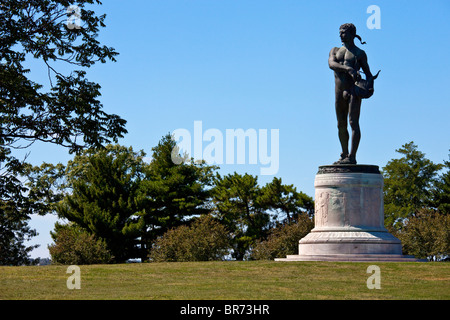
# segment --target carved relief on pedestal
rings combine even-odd
[[[315,227],[319,227],[327,225],[328,219],[328,209],[329,197],[329,193],[325,191],[320,191],[316,193],[315,208]]]
[[[346,209],[348,200],[346,194],[342,192],[336,191],[338,190],[334,190],[329,195],[330,199],[329,201],[330,205],[328,209],[328,222],[327,226],[332,227],[339,227],[344,226],[348,224],[348,219],[346,213]]]

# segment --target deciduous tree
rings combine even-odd
[[[51,256],[52,263],[59,264],[78,265],[107,263],[111,261],[112,256],[106,245],[105,241],[97,238],[92,234],[81,228],[75,224],[71,223],[64,225],[57,223],[55,225],[55,230],[50,233],[54,242],[54,243],[48,246],[49,252]]]
[[[422,209],[414,216],[410,217],[403,222],[403,228],[394,234],[401,240],[404,254],[413,255],[418,258],[433,260],[438,260],[446,258],[450,255],[450,215],[440,213],[432,209]]]
[[[229,234],[225,228],[224,225],[214,220],[211,215],[204,215],[195,220],[190,226],[184,225],[169,230],[162,236],[158,238],[153,245],[150,256],[151,262],[174,261],[208,261],[223,260],[228,253],[229,247]]]
[[[431,192],[436,176],[442,165],[434,163],[425,157],[425,154],[419,151],[413,142],[409,142],[396,151],[404,156],[402,158],[390,160],[382,170],[384,178],[384,195],[385,223],[388,228],[393,225],[399,220],[413,216],[419,210],[428,206],[431,198]]]
[[[30,252],[19,236],[10,242],[3,236],[7,234],[23,234],[34,235],[33,231],[25,226],[31,215],[44,206],[37,206],[38,202],[31,203],[26,195],[30,191],[23,182],[28,166],[24,159],[17,159],[12,150],[26,148],[37,141],[51,143],[66,147],[71,152],[76,152],[86,147],[100,147],[121,137],[126,133],[125,125],[126,121],[116,115],[106,113],[99,99],[100,93],[100,85],[86,79],[86,70],[97,62],[115,61],[116,51],[112,48],[101,44],[97,39],[100,28],[105,26],[105,15],[97,15],[94,11],[86,9],[86,5],[102,3],[97,0],[41,0],[27,1],[5,0],[0,3],[0,157],[0,222],[5,223],[15,214],[14,220],[21,222],[14,225],[19,229],[0,235],[0,241],[4,242],[3,252],[17,252],[8,246],[8,242],[24,248],[16,255],[22,257]],[[30,76],[30,66],[32,61],[41,62],[48,74],[48,83],[38,82]],[[74,13],[67,8],[75,4],[79,10],[81,25],[68,29],[68,17]],[[23,259],[10,256],[7,263],[23,263]],[[68,66],[70,71],[64,74],[62,69]]]
[[[279,224],[275,227],[271,229],[268,238],[257,243],[251,254],[251,259],[262,260],[272,260],[276,258],[284,258],[288,255],[298,254],[298,248],[299,240],[306,236],[314,226],[314,222],[308,215],[303,213],[298,215],[293,223],[287,223]]]

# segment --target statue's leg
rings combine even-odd
[[[347,120],[349,109],[349,105],[347,100],[343,96],[343,92],[336,90],[336,99],[335,104],[337,121],[338,129],[338,135],[340,142],[342,150],[341,157],[338,162],[341,161],[347,157],[349,153],[348,147],[349,139],[349,134],[347,128]]]
[[[350,163],[356,164],[356,155],[361,137],[359,122],[360,115],[361,99],[352,95],[349,102],[349,123],[352,130],[351,149],[349,156]]]

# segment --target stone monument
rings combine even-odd
[[[417,261],[414,257],[402,255],[402,249],[400,240],[390,234],[384,225],[383,186],[383,177],[380,173],[378,166],[368,165],[339,164],[320,166],[315,179],[315,226],[311,232],[299,241],[299,255],[289,255],[285,258],[275,260],[280,261]]]
[[[367,57],[364,51],[355,46],[354,41],[355,36],[364,44],[356,33],[356,29],[353,24],[345,23],[340,28],[340,37],[343,44],[342,48],[334,48],[330,51],[329,60],[329,67],[334,71],[335,81],[335,104],[338,126],[338,134],[342,150],[339,160],[332,165],[320,166],[315,179],[315,227],[310,233],[299,241],[299,254],[277,259],[275,261],[417,261],[414,257],[402,255],[402,249],[400,240],[390,234],[384,226],[383,178],[377,165],[357,165],[356,154],[359,145],[360,137],[359,118],[362,99],[368,98],[374,94],[374,82],[380,71],[373,77],[367,62]],[[347,130],[347,119],[352,130],[351,149],[349,150],[349,134]],[[361,79],[360,68],[365,72],[366,79]]]

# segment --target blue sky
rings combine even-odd
[[[409,141],[414,141],[427,158],[437,163],[449,159],[450,113],[448,98],[450,64],[447,57],[450,47],[450,4],[449,0],[419,1],[384,1],[216,0],[109,0],[95,9],[100,13],[107,13],[106,28],[101,31],[99,41],[119,51],[118,61],[95,66],[88,71],[87,78],[102,85],[102,101],[105,112],[118,114],[126,120],[128,133],[119,143],[151,154],[151,150],[166,133],[182,128],[194,132],[194,121],[202,121],[203,131],[213,128],[225,133],[226,129],[279,129],[279,169],[276,175],[309,195],[314,197],[314,179],[318,166],[336,162],[340,152],[334,108],[334,78],[327,62],[330,49],[341,45],[338,33],[340,24],[351,22],[356,25],[358,33],[367,44],[357,46],[366,51],[372,73],[382,70],[375,84],[375,95],[362,103],[360,123],[362,136],[357,156],[358,163],[384,166],[391,159],[400,156],[394,151]],[[37,144],[31,148],[28,160],[35,164],[44,162],[65,163],[72,158],[62,147]],[[51,243],[50,233],[56,218],[49,216],[32,218],[31,225],[41,234],[31,242],[42,244],[31,256],[48,257],[47,244]],[[259,175],[260,165],[221,165],[220,173],[226,174],[234,171]],[[366,12],[369,5],[377,5],[381,11],[381,29],[369,29],[365,23],[371,14]],[[37,63],[31,66],[37,82],[47,82],[46,71]],[[260,176],[259,181],[263,185],[275,176]]]

